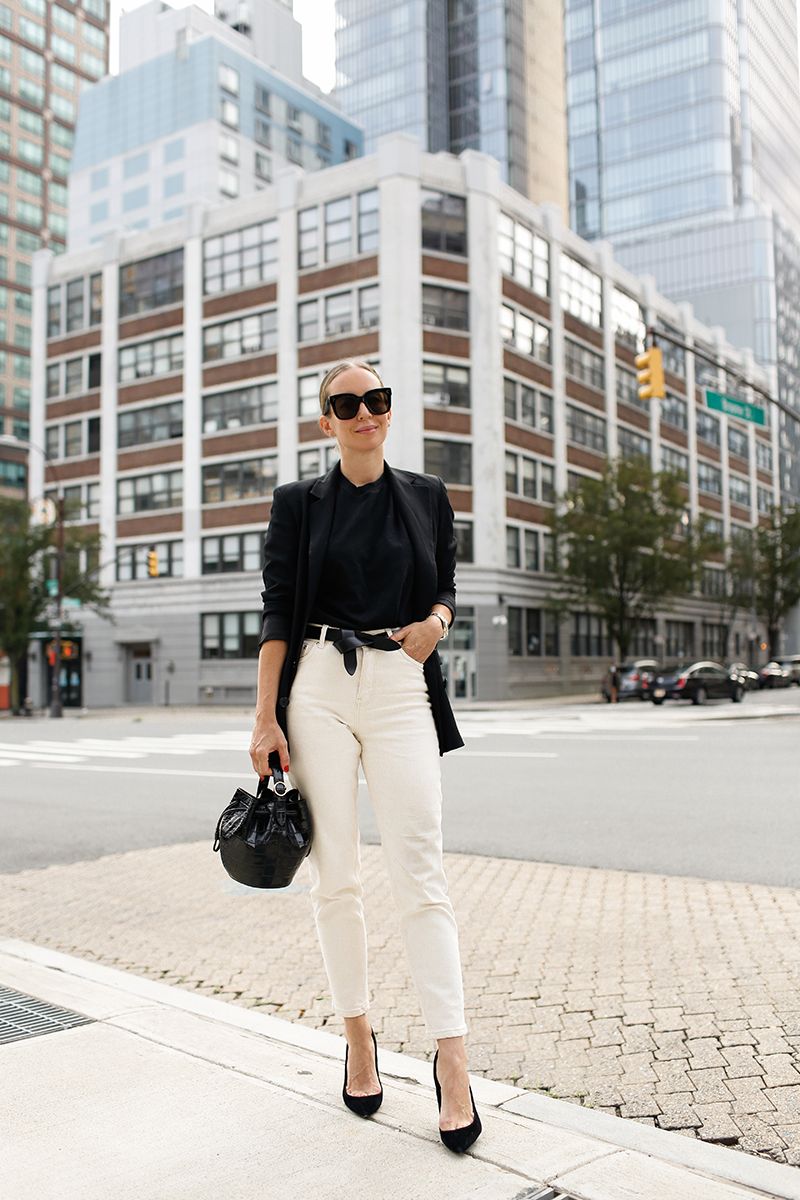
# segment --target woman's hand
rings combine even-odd
[[[392,640],[400,642],[405,653],[419,662],[424,663],[436,647],[442,636],[442,624],[436,615],[432,615],[420,622],[414,622],[395,631],[391,636]]]
[[[268,762],[269,756],[272,752],[277,751],[279,755],[281,766],[284,772],[289,771],[289,759],[288,746],[285,735],[275,719],[269,720],[256,720],[249,752],[254,769],[260,778],[273,775]]]

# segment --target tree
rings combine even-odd
[[[556,569],[560,593],[554,605],[561,610],[579,605],[602,615],[623,659],[627,656],[640,622],[671,598],[691,593],[702,559],[722,544],[707,534],[703,523],[692,531],[686,511],[685,483],[678,473],[654,473],[646,459],[638,457],[608,463],[600,479],[582,478],[577,490],[561,498],[551,521],[557,544]]]
[[[765,621],[771,659],[779,655],[779,640],[782,623],[787,614],[800,600],[800,510],[786,510],[774,505],[768,513],[766,522],[753,531],[754,545],[754,600],[756,612]]]
[[[19,663],[27,653],[31,636],[43,624],[48,600],[47,581],[57,541],[57,525],[32,524],[28,502],[0,497],[0,652],[8,656],[11,668],[11,706],[15,713],[20,711]],[[101,615],[108,615],[108,596],[100,589],[94,572],[81,570],[81,560],[98,561],[100,534],[67,524],[65,528],[62,561],[62,595],[72,597],[91,607]]]
[[[755,531],[751,529],[738,529],[726,548],[726,568],[721,573],[721,586],[716,595],[719,623],[723,628],[723,658],[727,658],[731,631],[737,615],[740,611],[749,611],[753,609],[756,568],[756,548]]]

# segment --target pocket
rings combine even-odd
[[[401,645],[400,648],[400,653],[403,657],[405,659],[413,664],[420,672],[424,672],[424,664],[417,660],[407,653]]]
[[[318,642],[314,639],[306,639],[302,644],[298,658],[298,664],[308,657]]]

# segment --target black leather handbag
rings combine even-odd
[[[268,759],[273,772],[271,788],[268,776],[261,780],[255,797],[239,787],[219,818],[213,849],[220,852],[222,864],[229,875],[238,882],[254,888],[278,889],[288,886],[311,848],[312,830],[308,805],[297,789],[289,789],[276,754]]]

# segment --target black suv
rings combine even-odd
[[[736,673],[732,674],[719,664],[708,661],[701,661],[657,677],[653,686],[652,695],[654,704],[659,705],[666,699],[686,699],[697,705],[704,704],[708,699],[719,698],[728,698],[737,703],[742,700],[745,690],[744,684]]]

